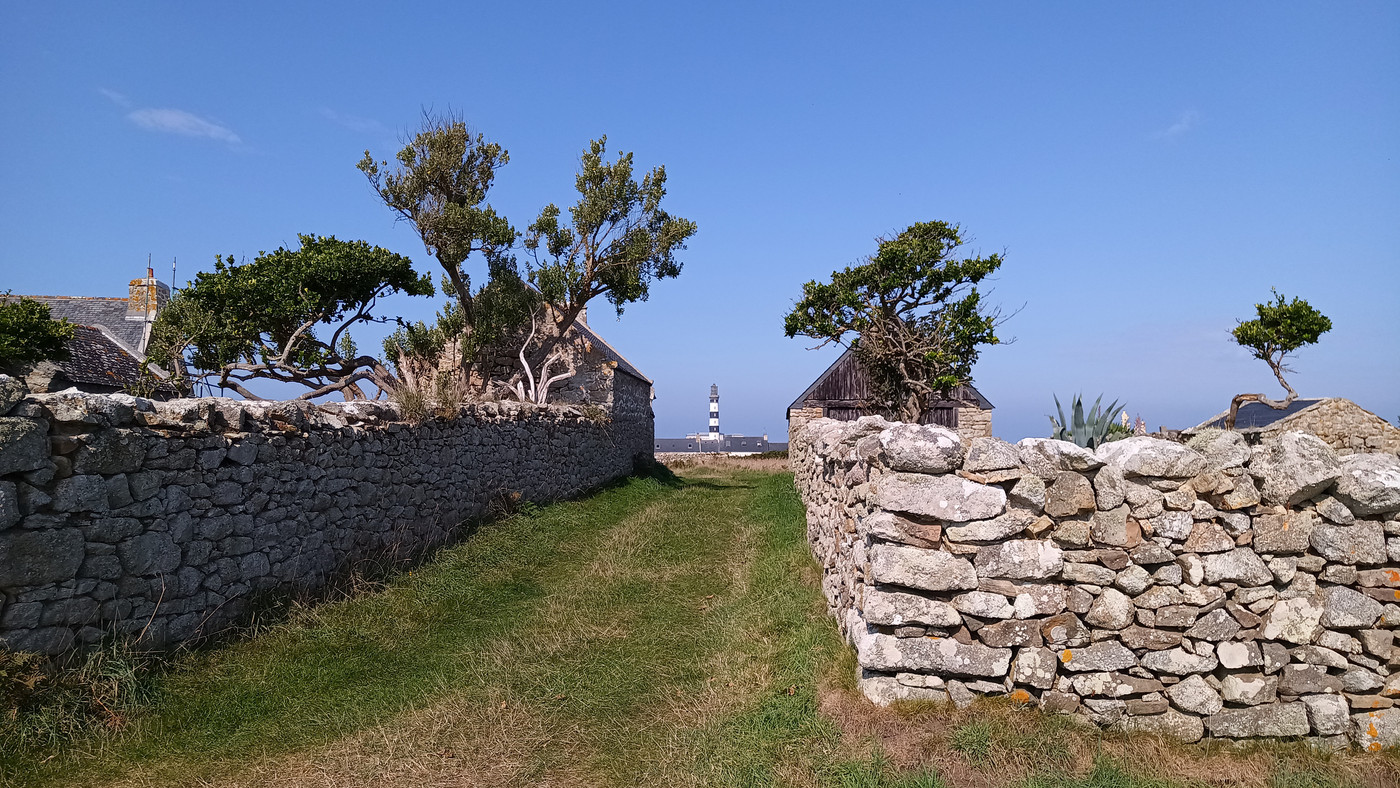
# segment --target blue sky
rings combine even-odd
[[[700,224],[681,275],[614,322],[595,304],[591,323],[656,381],[658,436],[703,430],[709,383],[720,384],[725,431],[784,434],[784,408],[835,356],[782,336],[781,319],[806,282],[869,254],[875,237],[930,218],[960,222],[982,250],[1007,254],[991,300],[1022,311],[1005,327],[1016,343],[985,349],[974,382],[996,404],[995,431],[1007,439],[1046,434],[1052,393],[1117,397],[1152,427],[1187,427],[1224,408],[1239,391],[1278,392],[1267,367],[1231,344],[1227,331],[1271,290],[1305,297],[1334,320],[1334,331],[1298,355],[1293,383],[1303,396],[1346,396],[1393,421],[1400,417],[1400,7],[1393,2],[761,4],[177,3],[0,5],[0,145],[6,188],[0,190],[0,289],[33,294],[120,295],[151,254],[163,278],[177,257],[181,283],[222,253],[249,258],[309,232],[369,240],[436,268],[409,227],[396,223],[354,166],[366,148],[388,159],[426,108],[454,110],[512,154],[490,199],[522,229],[546,203],[570,204],[578,153],[598,134],[645,166],[667,165],[670,210]],[[425,318],[436,305],[407,297],[387,304],[388,311]]]

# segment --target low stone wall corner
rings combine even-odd
[[[810,419],[793,431],[789,457],[807,513],[809,543],[824,572],[822,588],[839,628],[856,650],[862,691],[877,704],[916,699],[965,704],[978,694],[1004,695],[1116,729],[1162,732],[1185,740],[1302,737],[1321,747],[1379,749],[1400,743],[1400,459],[1389,453],[1340,456],[1311,434],[1285,433],[1252,448],[1235,432],[1210,431],[1182,444],[1144,436],[1109,442],[1092,451],[1059,440],[1031,438],[1012,444],[987,436],[964,443],[948,429],[864,418],[851,422]]]

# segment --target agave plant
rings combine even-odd
[[[1057,396],[1054,397],[1059,420],[1052,416],[1048,417],[1052,423],[1052,438],[1072,442],[1079,446],[1090,449],[1095,449],[1106,440],[1114,423],[1123,409],[1116,400],[1104,409],[1100,408],[1102,394],[1097,399],[1086,417],[1083,400],[1077,393],[1072,400],[1072,421],[1066,418]]]

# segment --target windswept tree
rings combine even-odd
[[[517,328],[527,313],[509,308],[523,298],[524,285],[510,251],[519,233],[486,201],[497,170],[510,161],[507,149],[470,131],[461,118],[425,116],[419,130],[397,155],[395,164],[375,160],[368,150],[358,165],[384,203],[416,230],[425,247],[443,269],[443,287],[456,301],[456,316],[447,322],[457,333],[448,340],[458,356],[462,374],[468,374],[478,352]],[[475,287],[468,263],[477,254],[484,263],[485,273]],[[432,361],[421,357],[415,363],[421,365]],[[508,297],[494,297],[507,290],[512,291]]]
[[[977,286],[1002,265],[1003,255],[978,256],[962,254],[964,242],[960,226],[937,221],[916,223],[895,236],[877,239],[878,250],[863,263],[833,273],[830,283],[807,282],[802,297],[784,319],[787,337],[805,336],[821,340],[817,348],[833,342],[853,349],[882,401],[870,403],[890,410],[907,422],[917,422],[935,400],[948,396],[953,389],[968,382],[982,345],[1001,343],[995,331],[1004,320],[999,309],[985,307]]]
[[[74,337],[74,327],[66,320],[52,320],[49,305],[33,299],[21,297],[10,301],[8,291],[0,301],[0,371],[18,371],[22,367],[46,360],[61,361],[69,357],[67,343]]]
[[[531,316],[531,336],[541,336],[530,361],[522,351],[522,368],[511,382],[550,378],[550,358],[561,359],[558,345],[592,299],[604,296],[620,317],[628,303],[647,300],[652,282],[679,276],[683,265],[676,255],[697,231],[696,222],[669,214],[660,206],[667,190],[665,166],[657,166],[637,181],[633,174],[633,152],[622,153],[611,163],[606,162],[606,136],[593,141],[581,157],[574,185],[579,197],[564,221],[561,210],[553,203],[544,208],[524,236],[529,281],[549,308]],[[548,332],[539,332],[535,324],[543,318],[552,322]],[[535,372],[532,364],[544,364]]]
[[[1317,342],[1321,335],[1331,330],[1332,322],[1305,300],[1295,297],[1291,301],[1273,289],[1274,300],[1255,305],[1257,318],[1241,322],[1231,331],[1234,342],[1251,351],[1254,357],[1265,362],[1287,394],[1283,400],[1273,400],[1260,393],[1239,394],[1233,397],[1225,428],[1233,430],[1241,404],[1254,401],[1279,410],[1285,409],[1299,397],[1283,375],[1294,371],[1284,361],[1288,355]]]
[[[580,196],[566,220],[557,205],[548,205],[524,235],[523,245],[528,259],[524,275],[511,251],[520,234],[486,201],[497,171],[510,160],[505,148],[470,131],[461,119],[429,116],[392,165],[366,153],[359,166],[383,201],[413,227],[445,272],[444,289],[454,295],[457,305],[443,312],[437,324],[404,326],[385,347],[397,370],[440,368],[439,358],[455,358],[459,370],[485,388],[496,383],[503,392],[541,402],[548,390],[524,384],[568,377],[574,358],[560,343],[591,299],[604,295],[620,314],[626,304],[647,298],[652,281],[678,276],[682,265],[675,255],[696,230],[694,222],[670,215],[661,207],[666,181],[665,167],[657,167],[636,181],[631,152],[605,162],[605,138],[593,141],[583,155],[575,186]],[[521,358],[521,369],[495,380],[494,358],[506,351]],[[478,275],[474,285],[470,260],[479,255]],[[437,352],[437,359],[420,354]]]
[[[430,279],[414,272],[410,259],[362,242],[303,234],[300,249],[261,253],[250,263],[236,264],[232,257],[216,260],[215,271],[200,273],[192,283],[175,295],[159,316],[153,328],[150,359],[181,374],[181,359],[196,372],[194,377],[208,384],[231,389],[250,399],[262,399],[245,386],[255,378],[294,384],[310,389],[298,398],[309,399],[339,392],[348,400],[367,398],[359,383],[366,381],[381,389],[393,385],[392,373],[375,357],[360,353],[349,333],[353,325],[390,320],[373,314],[379,298],[397,292],[430,297],[435,292]]]

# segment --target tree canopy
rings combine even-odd
[[[1304,300],[1296,297],[1291,301],[1274,289],[1273,300],[1255,304],[1256,318],[1246,321],[1239,321],[1231,333],[1235,342],[1250,351],[1255,358],[1266,362],[1287,395],[1282,401],[1275,401],[1260,393],[1240,394],[1233,399],[1225,427],[1233,429],[1240,405],[1255,400],[1275,409],[1285,409],[1299,396],[1283,376],[1294,371],[1286,364],[1286,356],[1308,345],[1316,343],[1322,334],[1332,330],[1331,320]]]
[[[372,314],[379,297],[399,291],[414,295],[433,295],[431,280],[414,272],[410,259],[361,241],[341,241],[331,236],[302,235],[300,249],[260,253],[251,263],[236,264],[233,258],[216,259],[215,270],[198,274],[190,285],[176,294],[154,324],[150,357],[154,363],[171,365],[178,374],[184,360],[209,384],[230,388],[251,399],[260,399],[243,385],[256,378],[299,384],[311,390],[300,397],[308,399],[339,391],[348,399],[366,396],[357,383],[367,380],[383,388],[392,376],[377,358],[359,353],[348,330],[357,323],[387,321]],[[318,327],[328,327],[330,336],[318,335]]]
[[[0,301],[0,370],[15,370],[21,366],[47,360],[61,361],[69,358],[67,343],[74,337],[74,327],[66,320],[52,320],[49,305],[30,298],[21,297],[13,301]]]
[[[660,205],[666,194],[666,171],[662,165],[645,174],[639,184],[633,176],[633,152],[621,153],[611,165],[605,161],[606,137],[592,141],[580,159],[581,168],[574,182],[580,199],[569,209],[569,222],[561,222],[561,210],[552,203],[544,208],[526,232],[523,244],[529,258],[529,278],[546,300],[557,308],[559,329],[567,329],[590,299],[604,295],[620,316],[628,303],[647,300],[652,281],[678,277],[683,266],[675,255],[698,230],[695,222],[668,214]]]
[[[427,251],[439,262],[458,301],[467,331],[476,323],[475,300],[471,278],[465,264],[471,255],[479,252],[490,261],[505,262],[518,233],[486,200],[497,170],[509,162],[509,152],[499,144],[487,141],[482,134],[472,134],[464,121],[456,118],[426,116],[420,129],[397,155],[395,166],[383,160],[377,162],[367,150],[358,165],[385,204],[416,229]]]
[[[544,208],[522,237],[527,267],[523,274],[511,250],[520,235],[486,200],[497,171],[510,160],[505,148],[469,131],[461,119],[428,116],[411,141],[396,155],[396,163],[376,162],[368,150],[359,165],[385,204],[416,228],[427,249],[445,269],[444,289],[455,294],[456,305],[440,314],[437,324],[405,325],[386,345],[386,353],[399,371],[435,369],[442,354],[452,354],[462,372],[475,371],[482,387],[496,381],[512,392],[523,379],[554,379],[548,368],[563,362],[558,345],[591,299],[604,295],[621,315],[626,304],[647,299],[652,281],[679,276],[682,264],[675,255],[696,231],[696,223],[669,214],[660,206],[666,194],[666,170],[659,166],[635,180],[631,152],[606,161],[606,137],[592,141],[582,156],[574,184],[579,197],[566,218],[554,203]],[[518,349],[522,367],[504,380],[492,381],[494,359],[509,347],[512,356]],[[483,257],[486,276],[475,288],[467,263],[474,253]]]
[[[1000,310],[985,307],[977,285],[1002,265],[1002,255],[960,255],[964,242],[960,226],[941,221],[915,223],[895,236],[877,239],[878,248],[864,263],[833,272],[830,283],[810,281],[803,286],[803,296],[784,319],[787,337],[805,336],[850,347],[857,355],[882,401],[874,404],[891,410],[907,421],[918,421],[935,399],[968,382],[982,345],[999,344],[996,329],[1003,322]]]

